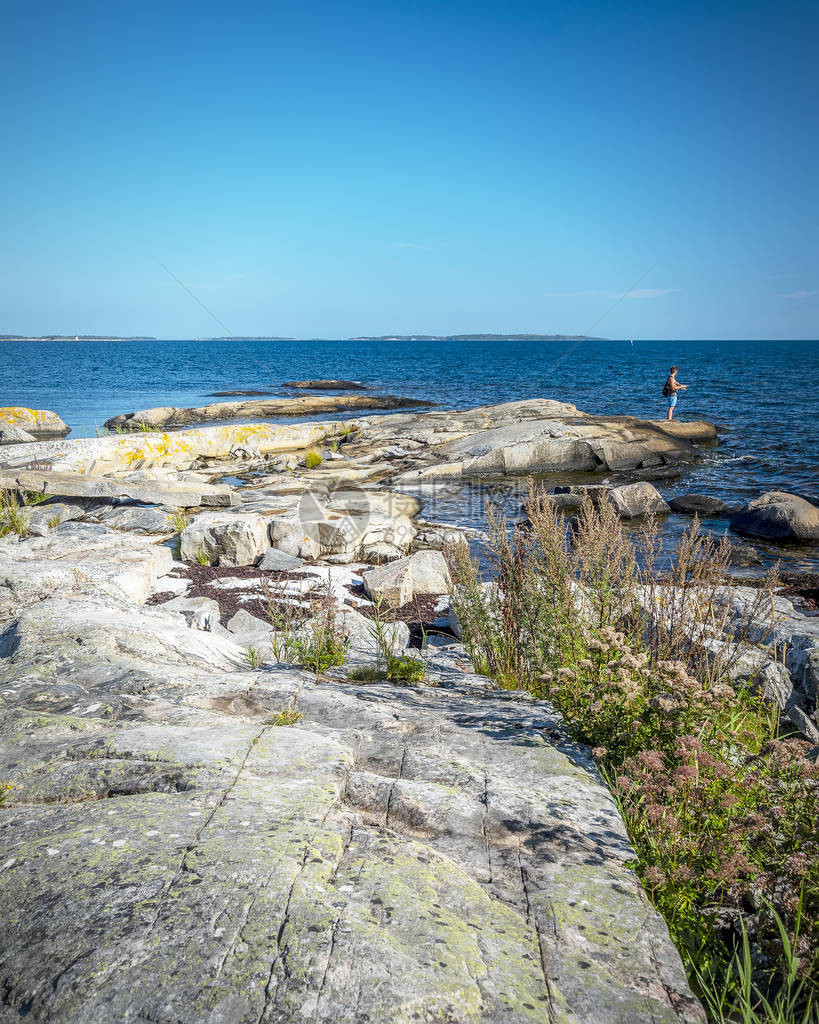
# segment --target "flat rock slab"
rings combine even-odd
[[[236,423],[166,432],[142,432],[15,445],[0,451],[0,471],[17,473],[32,470],[84,475],[125,474],[133,480],[135,473],[175,470],[185,472],[191,470],[202,460],[230,459],[231,453],[240,447],[264,454],[300,451],[350,430],[349,422],[334,420],[284,425],[264,423]],[[153,476],[149,483],[164,483]],[[174,482],[168,479],[166,487]]]
[[[109,429],[138,429],[142,426],[154,429],[239,418],[254,419],[276,417],[303,416],[349,410],[379,410],[433,406],[432,402],[390,395],[377,396],[345,395],[328,395],[312,396],[308,395],[292,398],[256,400],[241,402],[224,402],[189,408],[161,407],[132,412],[110,418],[104,425]]]
[[[146,599],[157,577],[169,571],[172,564],[171,548],[156,543],[156,538],[116,532],[101,525],[68,522],[53,526],[45,537],[32,537],[17,543],[0,545],[0,624],[24,609],[52,595],[106,595],[121,601],[141,602]]]
[[[12,471],[0,472],[0,490],[35,491],[55,497],[85,498],[102,500],[127,498],[140,503],[165,505],[170,507],[191,508],[206,505],[221,507],[230,506],[238,500],[229,488],[203,484],[193,485],[176,482],[145,482],[105,477],[88,477],[77,474],[51,471],[26,470]]]
[[[552,708],[523,694],[488,690],[488,682],[450,666],[439,689],[319,682],[284,665],[250,673],[241,648],[227,635],[188,628],[182,615],[75,588],[66,596],[51,596],[9,616],[0,638],[0,777],[13,785],[0,817],[0,851],[5,895],[0,910],[5,952],[0,977],[6,1011],[52,1022],[183,1021],[187,1024],[258,1024],[262,1022],[537,1022],[620,1024],[702,1022],[703,1014],[687,987],[678,955],[627,863],[633,855],[621,819],[586,750],[568,741]],[[78,574],[83,565],[52,539],[32,542],[32,552]],[[104,528],[67,525],[77,546],[82,535],[103,563]],[[274,716],[291,706],[303,717],[292,728],[274,726]],[[107,572],[113,573],[121,555],[110,549]]]

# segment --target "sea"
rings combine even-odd
[[[656,483],[664,497],[693,492],[708,494],[736,506],[772,488],[789,491],[819,502],[819,341],[585,340],[581,342],[514,340],[383,341],[379,340],[244,341],[211,339],[147,341],[0,341],[0,406],[24,406],[54,410],[72,427],[72,436],[93,436],[111,415],[154,406],[192,406],[220,400],[212,392],[234,390],[270,391],[276,395],[295,394],[280,386],[287,380],[344,378],[362,382],[370,392],[402,395],[454,409],[538,397],[570,402],[587,412],[664,418],[667,404],[660,392],[672,364],[679,365],[678,380],[690,387],[680,395],[675,417],[682,420],[709,419],[719,427],[720,444],[704,450],[703,461],[680,479]],[[486,488],[458,485],[423,495],[426,518],[480,527],[487,493]],[[794,570],[819,571],[819,545],[792,547],[759,545],[765,564],[778,559]],[[492,495],[513,510],[519,504],[520,486],[492,490]],[[665,534],[672,539],[686,524],[674,515],[664,525]],[[725,531],[725,521],[708,521],[703,527],[716,533]]]

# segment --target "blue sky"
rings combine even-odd
[[[361,334],[495,332],[582,333],[661,256],[664,260],[594,333],[645,338],[816,338],[819,334],[819,224],[816,54],[819,43],[819,8],[814,2],[548,3],[421,0],[401,3],[126,0],[0,0],[4,157],[0,165],[0,333],[106,333],[185,337],[223,333],[153,260],[160,257],[236,334],[341,337]]]

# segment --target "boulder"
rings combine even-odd
[[[245,635],[254,634],[258,634],[261,639],[272,632],[272,628],[271,623],[263,620],[253,615],[244,609],[239,609],[226,624],[226,629],[232,633]]]
[[[21,427],[16,425],[0,423],[0,445],[6,445],[23,443],[35,441],[35,436]]]
[[[799,542],[819,542],[819,508],[803,498],[787,492],[771,491],[751,501],[731,517],[730,528],[736,532],[772,541]]]
[[[479,536],[478,531],[469,531],[461,528],[442,525],[435,525],[427,524],[420,528],[413,541],[413,550],[431,549],[443,551],[449,548],[460,547],[468,547],[470,536]]]
[[[750,544],[734,541],[732,541],[730,546],[729,559],[729,564],[736,568],[757,566],[762,564],[762,560],[754,547]]]
[[[696,494],[686,494],[669,500],[668,505],[672,512],[685,515],[695,515],[701,518],[725,518],[731,514],[730,506],[718,499],[704,495]]]
[[[57,438],[66,436],[71,431],[68,426],[55,412],[48,410],[36,410],[23,407],[1,407],[0,412],[0,430],[9,427],[21,428],[26,432],[36,438]]]
[[[261,560],[258,564],[258,568],[267,571],[292,571],[301,567],[304,563],[304,559],[288,554],[284,551],[271,546],[265,552]]]
[[[643,516],[650,513],[659,514],[665,514],[669,513],[669,507],[656,489],[650,484],[646,482],[638,482],[614,488],[609,491],[609,498],[618,514],[623,518],[633,518]]]
[[[451,589],[451,580],[446,560],[439,550],[422,550],[384,566],[363,573],[364,588],[372,600],[383,603],[387,607],[399,607],[408,603],[416,596],[447,594]]]
[[[270,522],[269,533],[269,540],[272,547],[292,557],[304,560],[312,560],[318,557],[320,551],[317,540],[307,534],[304,523],[297,516],[288,518],[282,517],[277,517]]]
[[[86,512],[85,506],[71,503],[55,502],[44,502],[30,508],[29,514],[30,528],[33,533],[37,528],[53,529],[60,524],[83,518]]]
[[[428,401],[391,395],[306,395],[297,397],[258,399],[212,403],[205,406],[184,408],[160,407],[131,412],[112,417],[105,422],[106,428],[133,430],[146,426],[150,429],[155,429],[238,418],[255,419],[270,417],[301,417],[347,410],[366,409],[380,410],[425,407],[435,405]]]
[[[399,548],[385,541],[377,541],[362,546],[361,551],[361,559],[366,562],[376,565],[381,565],[396,561],[404,556],[404,552]]]
[[[209,564],[220,566],[254,565],[268,550],[268,520],[259,515],[243,513],[211,513],[198,516],[181,533],[181,556],[184,561],[196,561],[201,552],[207,556]]]

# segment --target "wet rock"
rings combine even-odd
[[[327,390],[364,390],[366,386],[359,382],[347,380],[305,380],[301,381],[294,381],[284,382],[282,386],[294,389]]]
[[[701,518],[725,518],[731,514],[732,510],[730,506],[718,499],[704,495],[696,494],[686,494],[669,500],[668,504],[672,512],[687,515],[695,515]]]
[[[767,540],[793,542],[810,542],[819,540],[819,508],[799,496],[785,492],[771,491],[750,502],[731,517],[730,526],[733,531]]]
[[[639,482],[614,488],[609,491],[609,498],[618,514],[623,518],[634,518],[646,515],[650,513],[659,514],[665,514],[669,513],[669,507],[656,489],[649,482]]]
[[[732,541],[730,545],[729,560],[730,565],[737,568],[744,567],[754,567],[762,564],[762,560],[755,548],[751,545],[743,542]]]
[[[254,565],[266,552],[269,546],[268,529],[268,520],[261,516],[247,513],[207,513],[199,516],[181,532],[181,556],[184,561],[196,561],[200,555],[205,555],[209,564],[220,566]]]

